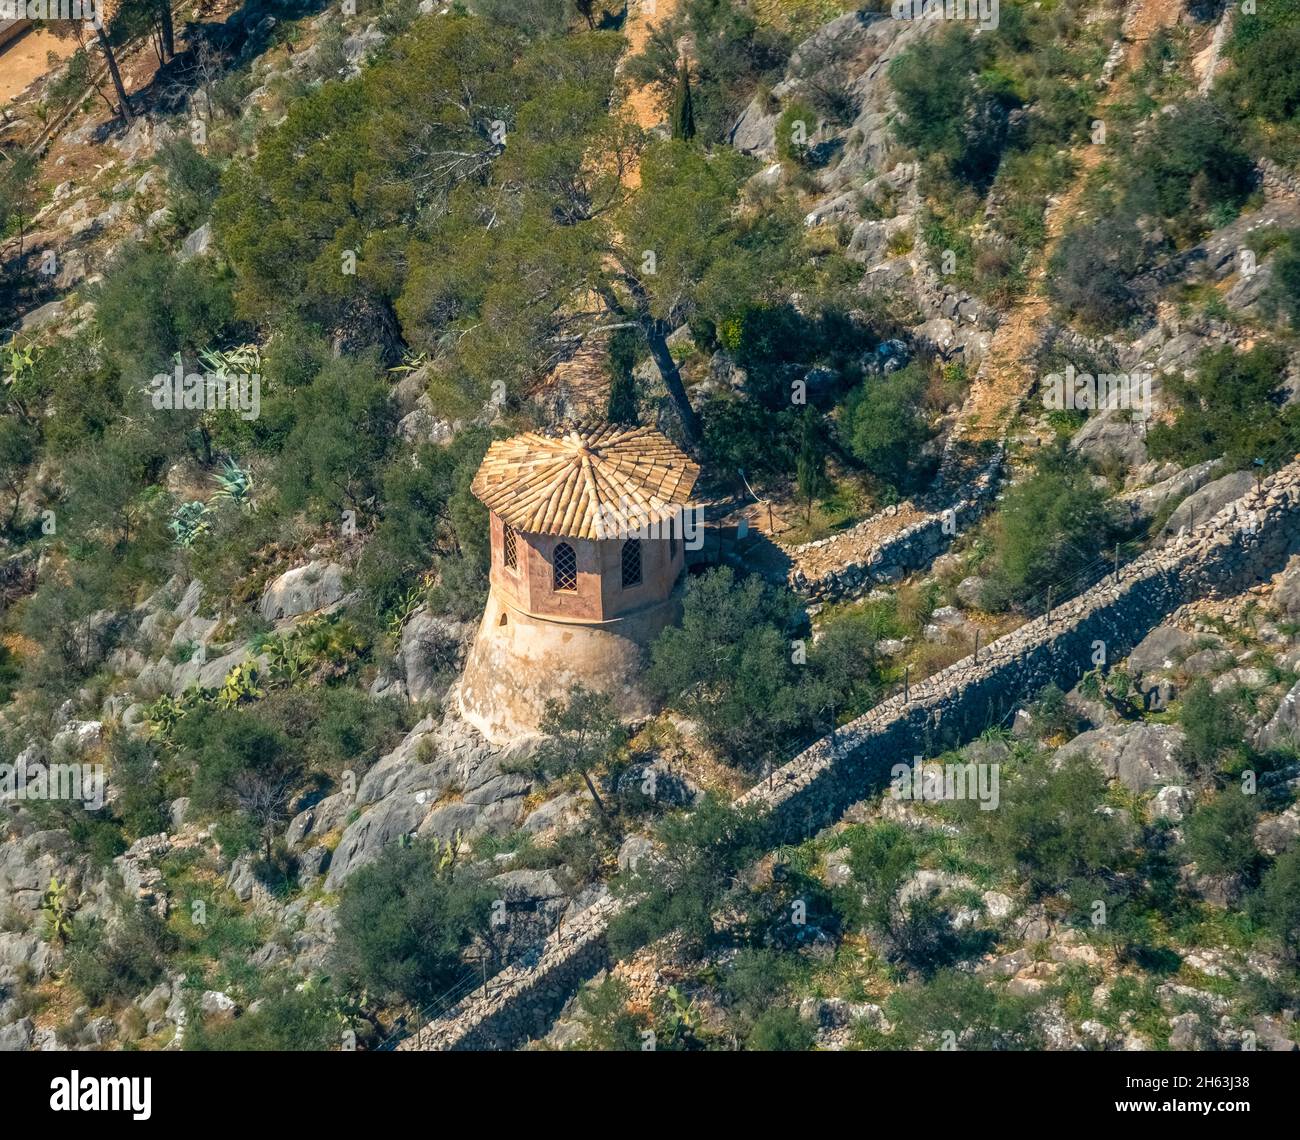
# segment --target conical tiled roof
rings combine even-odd
[[[491,445],[473,481],[471,490],[485,505],[518,531],[593,539],[612,536],[610,520],[628,517],[630,529],[669,518],[688,501],[700,469],[661,433],[649,427],[631,428],[602,424],[585,425],[546,434],[531,431]]]

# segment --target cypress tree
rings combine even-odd
[[[633,372],[638,352],[638,337],[632,329],[619,329],[611,339],[608,350],[611,379],[607,416],[610,423],[637,426],[639,422],[639,401],[636,382]]]
[[[694,138],[696,133],[688,65],[684,60],[680,66],[672,116],[672,138],[679,140],[689,140]]]
[[[825,494],[830,487],[825,472],[825,452],[817,414],[811,409],[806,409],[803,415],[800,426],[800,445],[797,458],[796,477],[798,491],[805,501],[805,522],[810,521],[812,504],[817,497]]]

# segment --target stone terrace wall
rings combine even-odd
[[[0,20],[0,52],[10,43],[23,35],[31,25],[32,21],[24,19],[14,19],[12,20]]]
[[[609,922],[621,907],[621,901],[607,896],[549,935],[535,959],[508,967],[438,1020],[429,1023],[396,1047],[400,1050],[482,1050],[507,1049],[518,1042],[543,1035],[581,983],[609,964],[604,935]]]
[[[995,641],[975,660],[970,656],[912,687],[909,701],[893,696],[831,737],[821,739],[737,802],[759,807],[772,817],[774,841],[798,839],[837,819],[845,809],[882,785],[893,764],[936,752],[970,736],[1051,681],[1069,688],[1091,667],[1094,640],[1105,641],[1108,661],[1119,661],[1174,607],[1201,596],[1233,593],[1277,571],[1300,547],[1300,458],[1205,523],[1123,567],[1118,582],[1110,578],[1068,602]],[[550,937],[533,965],[510,967],[489,984],[486,995],[477,993],[399,1047],[407,1049],[505,1049],[544,1032],[579,983],[608,963],[603,931],[623,904],[607,897]]]
[[[1264,158],[1259,161],[1258,166],[1262,186],[1267,200],[1293,199],[1300,195],[1300,179],[1292,172],[1268,159]]]
[[[1091,666],[1094,641],[1104,641],[1109,662],[1121,660],[1167,613],[1186,601],[1215,593],[1232,593],[1279,568],[1300,548],[1300,463],[1294,463],[1202,525],[1123,567],[1117,584],[1111,576],[1074,599],[1002,637],[981,651],[978,662],[969,656],[912,687],[908,702],[896,694],[831,737],[823,738],[777,772],[772,782],[752,789],[737,804],[755,804],[774,815],[777,834],[805,834],[834,820],[881,781],[891,766],[919,754],[929,756],[970,737],[1049,683],[1071,688]]]
[[[865,558],[850,561],[839,568],[816,579],[809,579],[797,567],[789,575],[790,587],[816,601],[832,601],[863,594],[872,584],[896,581],[908,572],[926,567],[949,546],[962,529],[974,525],[997,488],[997,476],[1001,466],[1002,450],[1000,446],[997,454],[977,478],[961,490],[948,509],[934,512],[882,541]],[[875,525],[882,516],[874,515],[853,528],[821,543],[849,543],[856,533]],[[796,549],[808,549],[814,543]]]

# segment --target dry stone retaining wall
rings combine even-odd
[[[1300,458],[1201,525],[1123,567],[1117,582],[1111,578],[1027,624],[987,646],[978,659],[964,659],[911,688],[910,699],[894,696],[830,737],[817,742],[737,802],[761,808],[772,819],[774,840],[800,838],[831,822],[882,783],[892,765],[957,744],[1051,681],[1068,688],[1091,666],[1095,641],[1105,642],[1108,661],[1120,661],[1167,613],[1186,601],[1208,595],[1233,593],[1271,574],[1300,550]],[[401,1045],[407,1049],[504,1049],[544,1033],[577,986],[609,962],[603,932],[623,903],[607,897],[546,940],[535,963],[510,967],[472,997]]]
[[[604,934],[621,901],[607,896],[552,933],[542,945],[536,958],[512,965],[490,980],[487,985],[458,1004],[447,1016],[429,1023],[398,1046],[398,1050],[483,1050],[508,1049],[518,1042],[543,1035],[580,984],[609,963]]]
[[[33,22],[26,19],[12,19],[10,20],[0,20],[0,50],[24,34]]]
[[[816,601],[822,602],[862,595],[872,584],[895,581],[909,572],[927,566],[948,547],[961,530],[974,524],[997,488],[997,477],[1002,461],[1002,450],[999,446],[997,454],[984,471],[955,497],[950,508],[930,514],[879,543],[866,558],[852,561],[816,579],[810,579],[796,568],[789,576],[790,587]],[[850,542],[856,530],[874,526],[881,516],[875,514],[851,530],[826,542]]]
[[[1104,643],[1109,662],[1119,661],[1168,613],[1187,600],[1219,592],[1234,592],[1279,566],[1300,549],[1300,462],[1224,509],[1209,522],[1124,566],[1117,583],[1111,576],[1083,594],[1010,633],[982,650],[978,662],[970,656],[912,687],[909,701],[897,694],[835,734],[819,741],[776,773],[772,786],[759,785],[737,803],[754,804],[773,814],[777,833],[810,831],[838,818],[848,806],[862,798],[892,765],[918,754],[931,755],[966,739],[1051,682],[1069,688],[1091,667],[1095,641]]]
[[[1292,199],[1300,196],[1300,179],[1292,172],[1268,159],[1264,158],[1259,161],[1258,165],[1262,187],[1267,200]]]

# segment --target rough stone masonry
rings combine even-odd
[[[737,806],[754,805],[771,818],[773,841],[798,839],[818,831],[882,782],[898,757],[933,753],[970,737],[1011,707],[1051,682],[1070,689],[1091,666],[1093,641],[1105,641],[1109,660],[1118,661],[1173,609],[1197,597],[1231,594],[1272,574],[1300,549],[1300,461],[1299,457],[1206,522],[1124,566],[1117,582],[1113,576],[1045,615],[1029,622],[982,649],[977,663],[971,656],[912,686],[909,700],[893,696],[830,737],[819,740],[738,801]],[[403,1049],[506,1049],[544,1033],[577,987],[609,962],[604,931],[624,900],[606,897],[552,934],[529,961],[508,967],[481,989],[399,1046]]]

